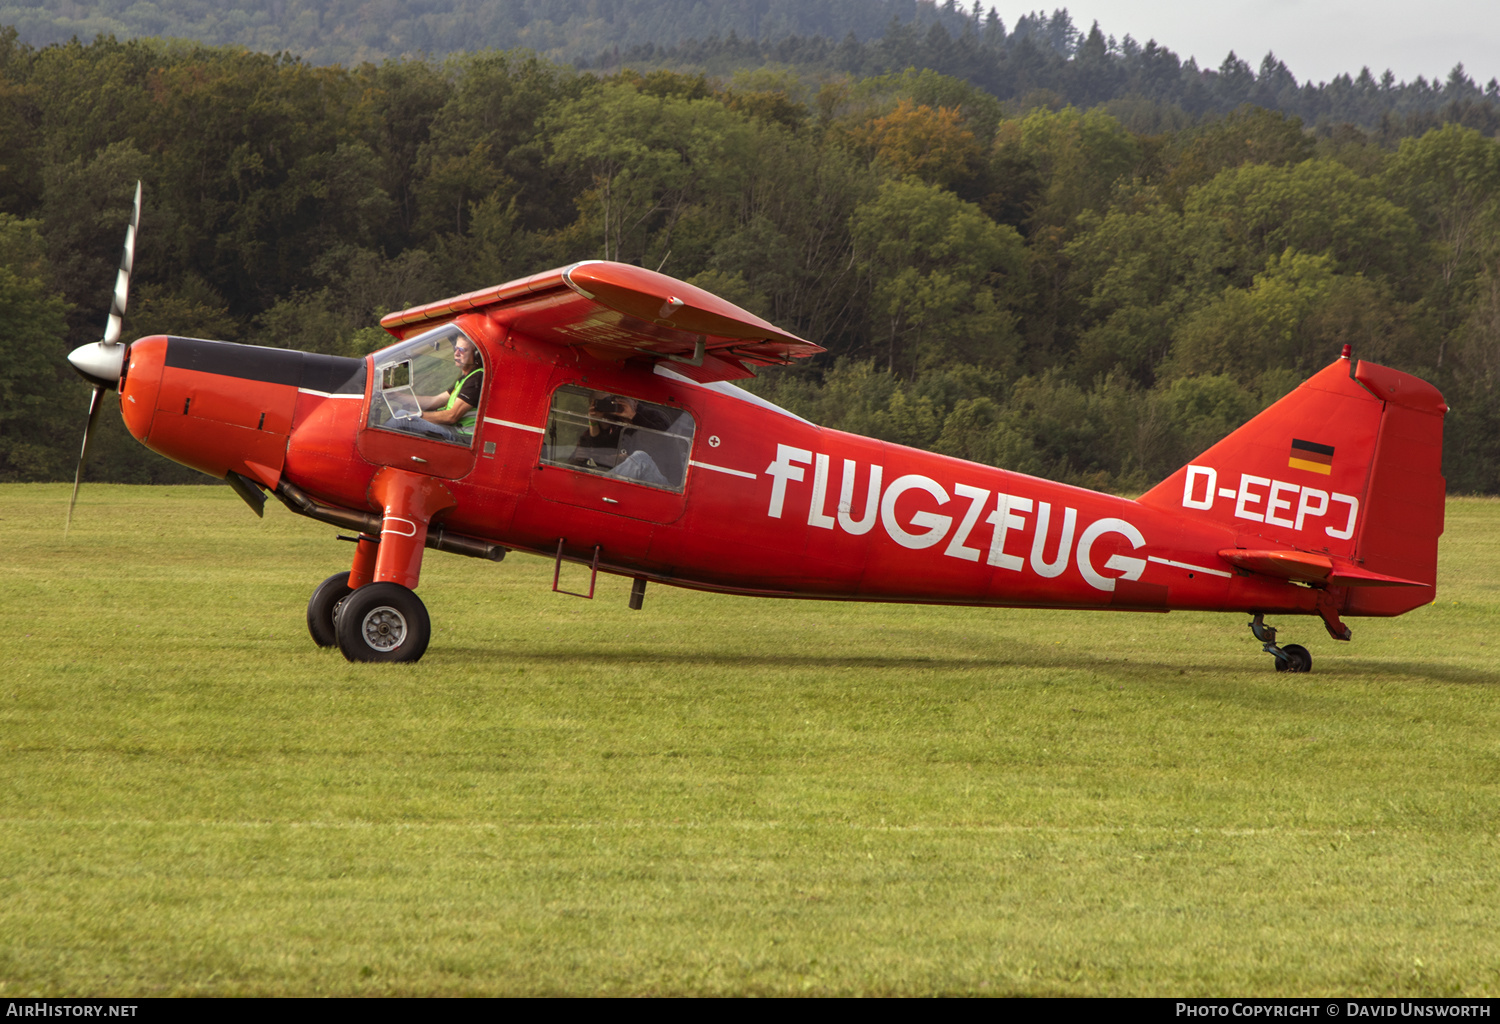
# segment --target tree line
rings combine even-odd
[[[526,47],[549,59],[607,72],[625,67],[704,71],[721,76],[770,64],[866,78],[921,67],[964,80],[1006,101],[1042,91],[1081,108],[1114,101],[1138,131],[1161,129],[1138,119],[1168,117],[1173,128],[1208,113],[1225,114],[1246,102],[1297,116],[1309,125],[1349,123],[1399,137],[1457,121],[1492,135],[1500,125],[1500,80],[1478,83],[1458,64],[1444,79],[1397,81],[1389,70],[1346,72],[1325,83],[1302,82],[1272,53],[1253,65],[1232,52],[1216,67],[1185,60],[1157,41],[1107,35],[1096,22],[1087,33],[1076,26],[1066,8],[1023,14],[1009,29],[993,7],[948,0],[678,0],[413,0],[377,6],[364,0],[269,0],[253,3],[164,0],[126,5],[58,0],[0,1],[0,25],[14,26],[21,41],[34,46],[64,43],[73,38],[174,38],[272,53],[291,52],[318,66],[415,57],[430,59],[477,49]]]
[[[1205,115],[1226,114],[1247,103],[1296,116],[1311,126],[1354,126],[1378,132],[1387,143],[1447,123],[1461,123],[1492,136],[1500,127],[1500,80],[1480,85],[1458,63],[1443,80],[1398,81],[1389,69],[1377,76],[1367,67],[1323,83],[1299,82],[1285,63],[1268,52],[1256,68],[1231,51],[1217,68],[1203,67],[1154,42],[1106,36],[1096,22],[1085,35],[1074,26],[1066,10],[1023,16],[1009,34],[993,10],[982,18],[977,6],[968,18],[904,22],[893,17],[880,37],[862,40],[852,31],[840,41],[825,35],[791,35],[775,39],[753,39],[735,34],[688,39],[667,45],[653,39],[633,46],[614,45],[578,66],[606,71],[626,66],[654,67],[728,75],[737,70],[767,66],[793,67],[805,72],[868,77],[921,67],[963,80],[1000,99],[1090,107],[1104,105],[1133,128],[1148,133],[1180,128]]]
[[[61,479],[70,475],[89,391],[63,362],[68,348],[100,335],[134,181],[147,190],[127,335],[169,333],[356,355],[389,341],[375,324],[382,313],[590,257],[639,263],[705,287],[830,350],[809,365],[766,372],[749,386],[817,422],[1019,470],[1128,493],[1154,483],[1353,344],[1355,354],[1420,374],[1441,386],[1451,406],[1444,466],[1454,491],[1500,492],[1500,144],[1478,129],[1452,122],[1397,141],[1370,131],[1310,132],[1297,117],[1251,105],[1144,132],[1109,112],[1048,99],[1005,103],[964,79],[922,69],[866,77],[753,69],[722,80],[659,69],[585,73],[526,52],[477,52],[440,63],[412,59],[341,68],[232,49],[112,39],[29,48],[8,31],[0,44],[0,480]],[[90,462],[98,479],[157,481],[191,478],[112,430]]]
[[[22,40],[36,47],[105,35],[122,39],[173,37],[213,45],[233,45],[269,53],[296,52],[315,64],[349,64],[421,55],[441,58],[453,52],[526,47],[556,61],[571,61],[613,46],[631,47],[649,42],[668,45],[689,39],[722,36],[775,40],[791,35],[878,37],[891,19],[924,27],[939,21],[956,31],[971,13],[961,13],[951,0],[941,6],[918,0],[505,0],[405,0],[401,3],[373,4],[365,0],[260,0],[253,2],[194,0],[157,0],[147,3],[118,3],[71,0],[0,0],[0,24],[16,26]]]

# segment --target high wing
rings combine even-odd
[[[752,377],[751,365],[780,365],[824,351],[822,347],[787,333],[719,297],[681,281],[643,268],[606,261],[584,261],[493,287],[390,314],[381,319],[381,326],[401,340],[469,312],[482,312],[491,319],[539,341],[582,348],[597,358],[614,361],[636,358],[670,362],[674,370],[701,383]]]

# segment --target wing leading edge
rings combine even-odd
[[[605,261],[585,261],[482,290],[389,314],[380,320],[382,328],[402,339],[468,312],[479,312],[538,341],[583,348],[597,357],[615,361],[633,358],[664,361],[675,371],[702,383],[751,377],[750,365],[779,365],[823,351],[822,347],[780,330],[760,318],[700,288],[643,268]]]

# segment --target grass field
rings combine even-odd
[[[1500,994],[1500,582],[1500,500],[1450,500],[1437,603],[1395,620],[1352,620],[1355,642],[1335,646],[1315,619],[1272,620],[1314,653],[1313,675],[1276,675],[1238,614],[1106,615],[756,601],[650,587],[643,612],[627,610],[628,581],[604,578],[594,603],[550,594],[551,563],[516,555],[499,565],[429,552],[421,592],[434,618],[434,643],[419,666],[355,666],[310,644],[302,618],[311,587],[348,564],[352,546],[274,506],[257,521],[227,488],[85,487],[69,542],[61,539],[66,486],[0,486],[0,608],[0,997],[47,994],[987,993],[992,994]]]

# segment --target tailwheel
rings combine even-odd
[[[307,606],[307,623],[309,632],[316,645],[326,648],[337,646],[336,619],[340,603],[353,592],[348,584],[349,572],[344,572],[328,577],[314,591]]]
[[[369,584],[354,591],[344,599],[338,611],[336,630],[338,647],[350,662],[415,662],[424,654],[430,640],[430,620],[425,606],[413,591],[394,583],[382,582]]]
[[[1278,658],[1277,663],[1277,670],[1297,673],[1311,672],[1312,660],[1310,654],[1304,646],[1293,644],[1288,644],[1281,648],[1287,657],[1285,664]]]
[[[1311,655],[1304,646],[1293,644],[1279,646],[1276,642],[1277,629],[1263,624],[1263,613],[1255,613],[1252,621],[1249,625],[1256,639],[1261,641],[1263,650],[1275,657],[1274,668],[1276,672],[1310,673],[1312,663]]]

